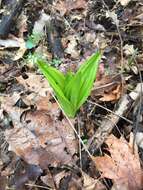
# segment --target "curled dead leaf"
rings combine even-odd
[[[93,99],[95,97],[101,97],[100,100],[101,101],[113,101],[118,100],[121,96],[123,89],[122,80],[120,75],[117,75],[113,76],[106,76],[104,77],[100,80],[96,82],[95,83],[93,90],[91,95],[92,95]]]
[[[122,90],[122,85],[121,84],[119,85],[112,91],[108,93],[104,93],[102,98],[100,98],[100,101],[114,101],[118,100],[121,96]]]

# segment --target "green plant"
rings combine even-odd
[[[57,67],[63,62],[58,58],[55,58],[53,59],[48,63],[52,66]]]
[[[135,60],[138,53],[138,49],[135,49],[133,53],[128,60],[128,64],[129,66],[133,65]]]
[[[26,45],[27,49],[31,49],[35,47],[36,47],[40,40],[41,40],[42,36],[40,33],[32,33],[29,37],[28,35],[28,40],[26,41]]]
[[[46,78],[53,89],[58,100],[60,104],[66,115],[73,118],[75,115],[77,111],[86,100],[90,94],[96,75],[100,59],[101,59],[101,53],[97,52],[91,56],[88,60],[83,63],[75,74],[70,71],[65,74],[65,75],[55,68],[53,67],[48,65],[45,60],[39,57],[35,60],[35,62],[38,66]]]

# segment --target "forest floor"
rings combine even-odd
[[[47,189],[72,190],[143,190],[143,110],[142,91],[143,87],[142,83],[143,63],[143,0],[41,0],[0,0],[0,16],[1,20],[0,25],[0,190],[43,190]],[[91,93],[87,100],[77,113],[75,119],[70,119],[64,114],[55,98],[54,94],[47,81],[34,63],[35,53],[40,55],[46,59],[50,65],[65,73],[69,70],[76,72],[81,64],[98,50],[101,52],[102,56],[94,85]]]

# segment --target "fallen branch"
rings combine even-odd
[[[126,93],[121,99],[119,106],[115,112],[115,114],[112,113],[110,114],[105,118],[103,120],[100,127],[97,130],[94,136],[89,140],[89,144],[88,145],[90,153],[92,153],[93,154],[96,150],[100,148],[101,146],[105,141],[113,129],[116,125],[120,118],[120,116],[123,116],[129,109],[133,103],[133,102],[138,101],[136,100],[140,97],[141,89],[143,88],[143,84],[141,83],[139,83],[136,87],[134,91],[127,95]]]
[[[7,38],[10,32],[11,28],[14,24],[16,21],[18,17],[21,13],[23,6],[26,1],[27,0],[19,0],[17,1],[10,6],[9,7],[7,11],[6,10],[6,14],[2,17],[2,19],[0,23],[0,37],[3,38]]]
[[[47,33],[47,38],[49,50],[52,54],[54,58],[55,57],[62,58],[63,56],[63,49],[61,41],[61,34],[62,30],[63,30],[61,26],[64,24],[56,18],[54,18],[50,20],[49,25],[48,24],[46,29]]]

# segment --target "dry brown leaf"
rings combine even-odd
[[[13,128],[15,129],[7,130],[5,133],[6,140],[9,144],[9,150],[13,151],[14,152],[19,156],[23,158],[30,164],[39,165],[39,156],[35,150],[37,150],[39,148],[38,139],[36,139],[33,133],[29,131],[26,127],[23,127],[22,125],[20,126]]]
[[[64,151],[65,147],[67,147],[67,152],[72,155],[76,152],[75,147],[75,137],[73,132],[74,131],[69,129],[70,127],[66,120],[64,119],[61,120],[63,121],[59,121],[56,117],[55,113],[52,112],[52,110],[38,110],[34,112],[29,112],[24,119],[24,122],[28,123],[27,126],[27,128],[31,131],[33,131],[37,138],[40,146],[44,148],[48,151],[50,150],[54,154],[60,157],[59,160],[67,160],[68,157],[66,151]],[[69,148],[69,153],[68,151]],[[65,152],[66,154],[63,153]]]
[[[84,190],[96,190],[94,189],[99,190],[106,190],[106,187],[98,180],[93,178],[86,174],[87,173],[82,172],[83,180],[83,186]]]
[[[113,180],[115,186],[119,189],[133,190],[137,190],[142,189],[143,183],[143,175],[140,164],[139,160],[139,156],[138,153],[133,154],[133,150],[131,146],[127,142],[126,140],[122,138],[118,139],[114,136],[112,134],[107,140],[106,142],[109,148],[110,154],[111,152],[111,157],[107,155],[106,155],[102,157],[94,157],[93,160],[94,160],[97,167],[102,173],[102,177],[105,177]]]
[[[39,178],[41,179],[43,183],[51,187],[52,189],[56,189],[55,186],[55,182],[52,175],[51,174],[51,173],[48,169],[47,174],[48,175],[42,176]]]
[[[104,93],[102,98],[100,98],[100,101],[113,101],[117,100],[121,97],[122,89],[122,85],[121,84],[119,85],[112,91],[108,93]]]
[[[87,3],[86,0],[73,0],[75,1],[71,0],[66,0],[68,1],[64,0],[60,0],[56,3],[55,7],[60,13],[63,17],[64,15],[70,13],[70,11],[80,9],[85,9],[87,7]]]
[[[0,98],[2,99],[0,99],[2,103],[1,104],[1,108],[2,112],[4,110],[9,113],[9,117],[12,118],[14,126],[15,125],[17,125],[17,123],[20,123],[20,115],[22,114],[23,110],[18,108],[19,107],[16,107],[14,106],[17,101],[19,100],[20,96],[19,94],[15,92],[12,96],[2,97]]]
[[[2,190],[6,190],[8,184],[8,180],[7,177],[3,176],[0,175],[0,189]]]
[[[80,51],[78,50],[77,49],[77,45],[78,45],[76,36],[75,35],[71,35],[67,37],[66,40],[68,41],[67,48],[65,50],[66,53],[71,55],[71,57],[75,59],[79,58]]]
[[[22,112],[25,110],[18,108],[18,109],[14,106],[15,102],[11,102],[15,100],[10,98],[11,104],[7,105],[2,105],[2,108],[11,116],[12,122],[14,119],[14,128],[6,131],[5,134],[6,139],[10,146],[10,150],[14,151],[17,155],[21,157],[30,164],[40,165],[42,168],[46,168],[49,164],[53,166],[60,164],[69,164],[73,162],[72,157],[77,151],[77,144],[74,133],[72,129],[66,119],[58,120],[58,113],[59,111],[58,106],[55,102],[52,110],[52,104],[49,100],[52,97],[48,96],[49,99],[44,97],[39,97],[39,99],[34,103],[38,105],[36,111],[30,111]],[[44,99],[47,106],[47,108],[44,104]],[[23,114],[17,114],[23,112]],[[49,102],[49,107],[47,102]],[[9,103],[8,99],[7,100]],[[41,101],[41,106],[40,104]]]
[[[14,61],[18,60],[23,57],[24,54],[27,49],[26,46],[26,44],[23,38],[19,38],[18,41],[20,45],[20,47],[16,53],[16,54],[13,59]]]
[[[27,73],[25,74],[29,77],[26,79],[25,80],[22,76],[16,77],[16,78],[19,83],[20,84],[24,86],[26,90],[32,91],[39,94],[41,96],[46,96],[49,91],[50,91],[50,87],[47,80],[42,76],[41,75],[37,75],[33,73]]]
[[[54,181],[56,185],[57,189],[58,188],[60,187],[60,183],[62,179],[67,177],[70,176],[71,173],[70,172],[62,171],[59,173],[57,173],[57,174],[52,177],[54,177]]]
[[[115,75],[117,76],[108,75],[110,76],[105,76],[100,80],[95,82],[95,84],[91,95],[92,95],[93,99],[95,95],[96,98],[97,97],[101,97],[100,100],[101,101],[113,101],[118,100],[121,96],[121,94],[123,89],[121,77],[120,75]]]
[[[17,93],[10,97],[7,96],[3,99],[6,101],[2,101],[1,109],[7,112],[12,120],[14,128],[9,130],[6,130],[5,135],[6,139],[9,144],[10,150],[14,151],[17,155],[21,157],[27,162],[31,164],[39,165],[44,168],[50,164],[53,166],[60,164],[68,164],[72,163],[72,157],[77,151],[77,144],[74,133],[68,122],[65,118],[59,120],[59,108],[56,102],[50,101],[52,100],[52,96],[48,94],[46,97],[39,96],[38,93],[33,93],[26,97],[28,98],[28,101],[34,103],[36,106],[37,110],[33,111],[28,110],[17,107],[15,105],[19,98],[25,99],[27,98],[21,97]],[[29,83],[25,82],[24,84],[26,88],[36,89],[31,80]],[[40,87],[40,82],[35,84],[39,86],[37,88]],[[24,79],[21,79],[23,83]]]

